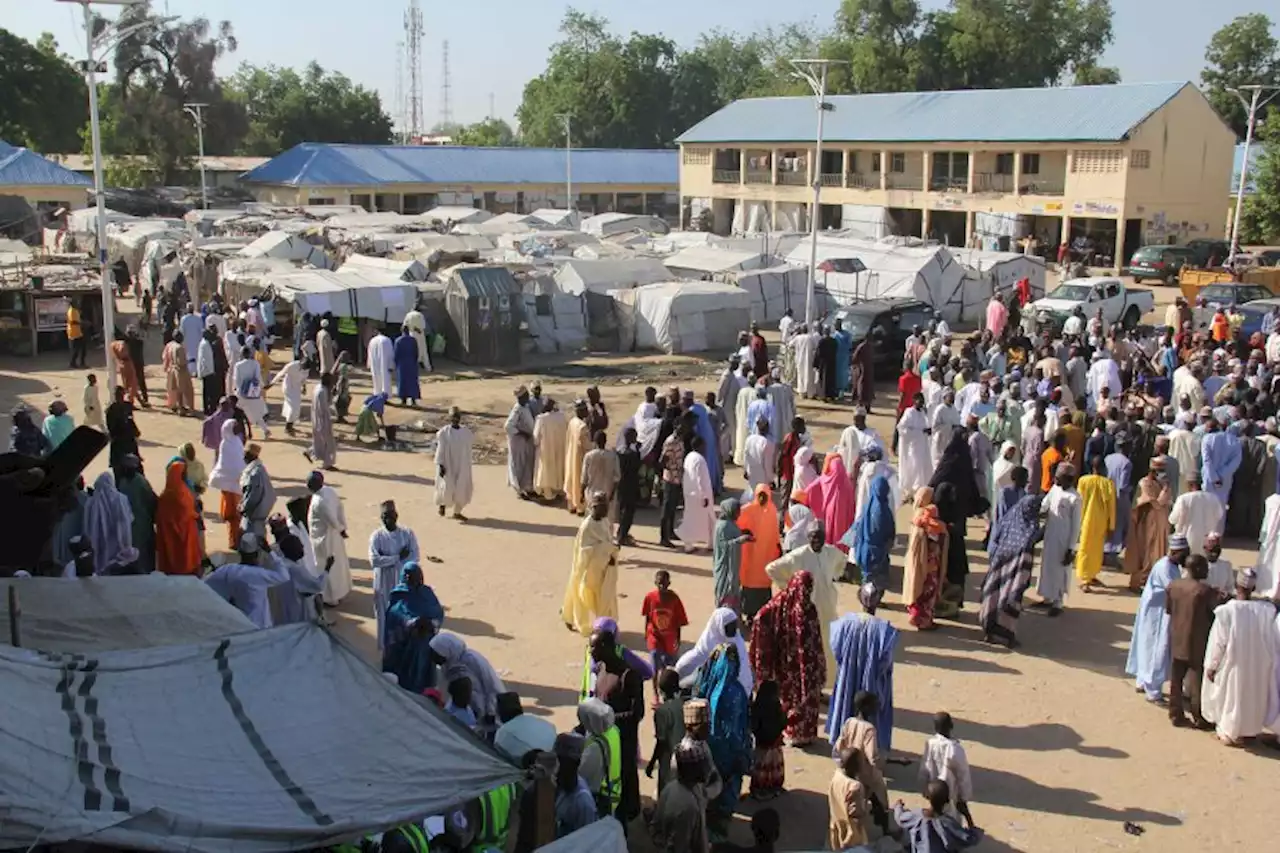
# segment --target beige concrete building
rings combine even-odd
[[[1197,88],[1187,82],[1105,86],[828,96],[821,163],[815,162],[816,101],[812,98],[769,98],[738,101],[712,115],[680,136],[680,197],[685,226],[705,225],[720,233],[810,229],[814,181],[821,182],[819,228],[846,228],[877,237],[892,234],[928,237],[953,245],[1009,246],[1034,236],[1039,251],[1053,258],[1060,241],[1090,238],[1098,256],[1125,260],[1142,244],[1222,237],[1222,187],[1230,185],[1235,137]]]
[[[71,210],[85,207],[88,203],[87,189],[92,186],[92,181],[27,148],[11,146],[0,139],[0,195],[23,199],[36,213],[46,216],[61,208]]]

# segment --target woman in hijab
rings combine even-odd
[[[817,610],[812,600],[813,576],[806,570],[794,574],[786,586],[762,608],[753,627],[751,646],[751,665],[757,681],[778,681],[783,709],[787,716],[786,734],[792,746],[804,746],[816,739],[822,689],[827,679],[825,652],[823,648]]]
[[[497,709],[497,696],[506,690],[494,667],[482,655],[468,648],[464,640],[455,634],[442,632],[437,634],[429,640],[433,663],[445,668],[446,682],[464,674],[470,679],[472,686],[471,708],[480,724],[480,732],[492,731],[495,725]]]
[[[157,568],[160,572],[170,575],[196,575],[203,558],[197,524],[196,496],[186,481],[187,464],[182,461],[174,461],[166,468],[164,489],[158,498],[155,515]]]
[[[787,553],[807,544],[810,531],[817,522],[815,517],[809,505],[808,493],[803,490],[796,490],[792,494],[785,521],[786,531],[782,545],[782,553]]]
[[[910,625],[922,631],[935,630],[934,613],[945,575],[948,549],[948,528],[939,518],[938,508],[933,502],[934,490],[928,487],[919,488],[914,497],[915,510],[911,524],[903,577],[903,599],[907,603]]]
[[[981,494],[978,488],[966,431],[957,430],[946,447],[930,482],[938,510],[939,519],[948,527],[948,552],[946,564],[946,580],[936,614],[943,618],[952,618],[963,606],[964,585],[969,569],[966,548],[966,521],[969,516],[984,515],[990,504]]]
[[[815,514],[825,525],[827,542],[847,554],[850,548],[841,541],[844,533],[848,531],[854,522],[855,508],[855,491],[841,456],[837,453],[827,454],[824,466],[824,472],[810,488],[811,506]]]
[[[681,679],[682,686],[690,686],[697,683],[696,675],[719,646],[729,644],[736,648],[741,661],[748,661],[746,644],[741,632],[738,614],[730,608],[720,607],[713,612],[693,649],[683,654],[674,666]],[[750,666],[742,666],[738,671],[738,678],[749,696],[754,685]]]
[[[720,502],[720,516],[716,524],[713,540],[713,562],[714,602],[719,605],[739,609],[741,596],[740,577],[742,558],[742,545],[751,540],[751,534],[740,529],[737,523],[740,512],[740,505],[738,499],[730,498]]]
[[[52,450],[50,440],[34,421],[31,410],[24,405],[20,405],[11,412],[10,452],[38,458],[45,456]]]
[[[750,694],[741,683],[741,670],[749,668],[736,645],[722,645],[715,650],[700,682],[699,695],[707,699],[710,713],[710,723],[707,741],[713,762],[723,781],[721,793],[707,805],[708,830],[713,840],[723,841],[727,837],[728,827],[739,801],[743,775],[750,769],[752,746],[750,726]]]
[[[743,556],[740,574],[742,589],[742,612],[748,624],[759,610],[767,603],[772,594],[772,583],[766,570],[767,566],[780,556],[780,537],[777,511],[773,503],[771,486],[761,484],[756,487],[751,503],[742,510],[738,523],[739,527],[750,534],[747,544],[743,546]]]
[[[1017,622],[1022,610],[1022,598],[1031,581],[1034,547],[1044,533],[1039,521],[1040,496],[1025,496],[1016,506],[1003,515],[992,531],[989,547],[989,568],[983,580],[979,621],[984,630],[984,640],[990,644],[1000,639],[1011,649],[1015,648]]]
[[[1141,594],[1153,566],[1167,552],[1167,541],[1172,500],[1169,486],[1158,479],[1157,472],[1153,471],[1138,481],[1137,494],[1131,514],[1129,534],[1124,556],[1123,568],[1129,575],[1129,590],[1136,594]]]
[[[228,419],[223,422],[221,428],[221,441],[218,448],[218,456],[210,477],[210,485],[221,492],[220,517],[227,525],[229,547],[234,550],[238,546],[240,535],[240,502],[242,495],[240,477],[245,467],[243,435],[243,429],[235,419]]]
[[[84,514],[84,534],[92,547],[98,574],[104,574],[106,567],[131,562],[129,554],[137,555],[132,545],[132,533],[133,515],[127,498],[117,490],[111,472],[103,472],[94,482],[93,490],[86,504]]]
[[[803,445],[795,452],[793,469],[794,471],[793,492],[807,490],[818,476],[813,463],[813,448],[808,445]]]
[[[770,799],[783,792],[785,781],[784,733],[787,725],[787,715],[781,703],[779,688],[777,681],[764,681],[759,685],[751,707],[751,727],[754,744],[754,751],[750,789],[752,799]]]
[[[435,667],[431,652],[431,642],[444,620],[444,610],[431,588],[425,584],[421,567],[417,562],[406,562],[401,570],[400,581],[391,591],[385,617],[385,643],[382,662],[382,671],[396,674],[402,688],[418,694],[435,685]]]
[[[853,557],[862,574],[862,585],[859,591],[859,599],[865,611],[874,614],[889,584],[889,566],[890,552],[896,540],[896,530],[891,487],[887,478],[881,475],[872,480],[868,505],[854,526],[842,540],[852,546]]]
[[[1018,447],[1011,441],[1005,441],[1002,445],[992,468],[992,479],[990,493],[994,504],[992,520],[993,525],[1008,507],[1004,505],[1003,495],[1005,489],[1014,485],[1013,473],[1018,466]]]
[[[203,421],[202,428],[202,444],[214,453],[216,462],[222,436],[222,426],[226,421],[234,419],[235,402],[231,397],[221,399],[217,410]]]

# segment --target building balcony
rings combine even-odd
[[[974,193],[1012,193],[1014,189],[1013,176],[1008,174],[992,173],[977,173],[975,176]]]
[[[720,169],[713,170],[713,183],[730,184],[736,184],[740,183],[742,174],[740,170]]]
[[[843,187],[843,176],[839,173],[823,173],[820,177],[820,182],[823,187]]]
[[[848,173],[846,187],[853,189],[870,190],[877,190],[881,189],[880,174],[874,174]]]
[[[890,173],[887,178],[887,185],[889,189],[908,190],[923,190],[923,175],[919,174],[911,175],[904,173]]]
[[[930,190],[934,192],[968,192],[968,181],[966,177],[932,176],[930,182]]]
[[[778,175],[777,184],[787,186],[804,186],[808,185],[808,177],[806,171],[781,171]]]
[[[745,183],[750,184],[773,184],[773,171],[770,169],[748,169],[745,174]]]
[[[1062,196],[1065,192],[1065,181],[1040,179],[1033,176],[1023,176],[1019,192],[1025,195]]]

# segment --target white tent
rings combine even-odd
[[[677,277],[697,279],[720,273],[737,272],[765,267],[771,265],[772,259],[750,250],[735,250],[722,248],[715,246],[689,246],[662,260],[667,269]]]
[[[330,311],[336,317],[356,317],[386,324],[399,324],[417,302],[417,288],[415,283],[405,281],[393,273],[355,269],[334,271],[324,270],[299,270],[284,274],[270,274],[264,277],[264,282],[273,285],[279,297],[294,304],[294,308],[317,316]]]
[[[788,307],[792,309],[797,317],[803,319],[806,313],[805,305],[808,275],[808,269],[785,265],[736,273],[730,280],[749,294],[751,301],[751,322],[772,323],[780,321]],[[826,310],[825,297],[822,293],[816,293],[815,316],[823,316]]]
[[[713,245],[718,238],[711,232],[672,231],[668,234],[651,238],[649,245],[650,249],[654,252],[665,255],[673,254],[688,247]]]
[[[879,240],[893,234],[893,221],[887,208],[875,205],[843,204],[841,211],[841,224],[843,232],[848,236],[871,240]]]
[[[155,241],[165,241],[175,246],[189,238],[187,228],[179,220],[163,219],[129,221],[111,225],[107,229],[107,239],[109,255],[114,259],[123,259],[132,275],[137,275],[142,265],[148,243]]]
[[[627,839],[621,824],[614,817],[607,817],[596,821],[539,849],[540,853],[628,853]]]
[[[484,222],[493,218],[493,214],[478,208],[461,206],[438,206],[419,216],[421,220],[428,222],[439,222],[443,223],[450,222],[454,224]]]
[[[299,271],[298,266],[291,261],[277,258],[265,257],[248,258],[234,257],[222,261],[218,268],[218,288],[223,297],[235,304],[248,298],[260,296],[266,287],[271,276],[291,274]]]
[[[331,268],[331,263],[323,250],[307,242],[301,238],[282,231],[270,231],[262,235],[240,251],[240,256],[245,258],[268,257],[305,263],[318,268],[327,269]]]
[[[325,847],[445,812],[523,775],[521,771],[451,722],[425,700],[394,685],[337,638],[315,624],[297,624],[177,646],[69,655],[0,646],[0,692],[6,704],[5,726],[0,731],[0,774],[6,781],[0,793],[0,847],[9,849],[83,842],[107,848],[204,853],[272,853]],[[43,582],[67,586],[81,582],[52,579]]]
[[[817,280],[839,304],[868,299],[891,298],[917,299],[942,312],[948,321],[959,320],[962,307],[968,314],[970,294],[964,293],[965,270],[944,246],[906,246],[887,241],[870,241],[847,237],[822,235],[818,242],[818,263],[831,262],[832,270],[817,270]],[[809,267],[810,247],[806,242],[796,246],[787,257],[788,263],[803,268]],[[860,272],[841,272],[837,268],[855,260],[866,268]]]
[[[402,259],[382,258],[352,253],[344,262],[338,272],[362,271],[394,275],[406,282],[422,282],[428,279],[428,269],[417,259]]]
[[[1041,257],[1017,252],[1002,252],[953,248],[949,251],[969,272],[970,278],[985,279],[989,282],[985,289],[985,299],[989,299],[993,288],[1008,293],[1021,278],[1028,278],[1034,299],[1043,296],[1045,289],[1045,263]]]
[[[710,282],[668,282],[646,285],[629,290],[614,291],[612,295],[620,305],[620,337],[623,349],[657,349],[670,353],[698,352],[731,348],[736,345],[738,334],[749,326],[751,301],[747,292],[733,285]]]
[[[581,221],[578,211],[572,210],[549,208],[538,208],[529,216],[551,228],[559,228],[578,229]]]
[[[649,215],[617,213],[603,213],[583,219],[580,227],[583,232],[599,237],[622,232],[638,230],[653,234],[667,234],[671,228],[662,219]]]
[[[568,259],[561,263],[554,276],[557,285],[564,294],[579,295],[587,291],[602,292],[639,286],[670,280],[671,274],[658,259],[637,257],[629,259],[592,260]]]

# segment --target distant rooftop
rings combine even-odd
[[[203,159],[206,171],[231,172],[239,173],[249,171],[268,162],[271,158],[259,156],[229,156],[207,155]],[[93,168],[92,156],[80,153],[48,154],[48,159],[76,172],[91,172]],[[148,161],[144,155],[135,155],[112,156],[111,160],[122,160],[147,169]],[[199,158],[191,158],[192,168],[199,169]]]
[[[7,186],[89,186],[93,183],[84,176],[68,169],[26,148],[13,146],[0,139],[0,187]]]
[[[824,139],[834,142],[1121,142],[1134,128],[1190,84],[1186,81],[1089,86],[947,91],[827,96],[833,108],[825,117]],[[677,140],[682,143],[745,143],[812,142],[815,138],[815,106],[812,96],[744,99],[731,103],[689,129]]]
[[[301,143],[242,176],[245,183],[297,186],[376,186],[400,184],[466,185],[471,184],[545,185],[563,183],[566,178],[566,154],[563,149],[438,146],[396,146]],[[571,165],[573,183],[577,184],[649,185],[656,189],[678,185],[678,152],[674,150],[637,150],[573,149]]]

